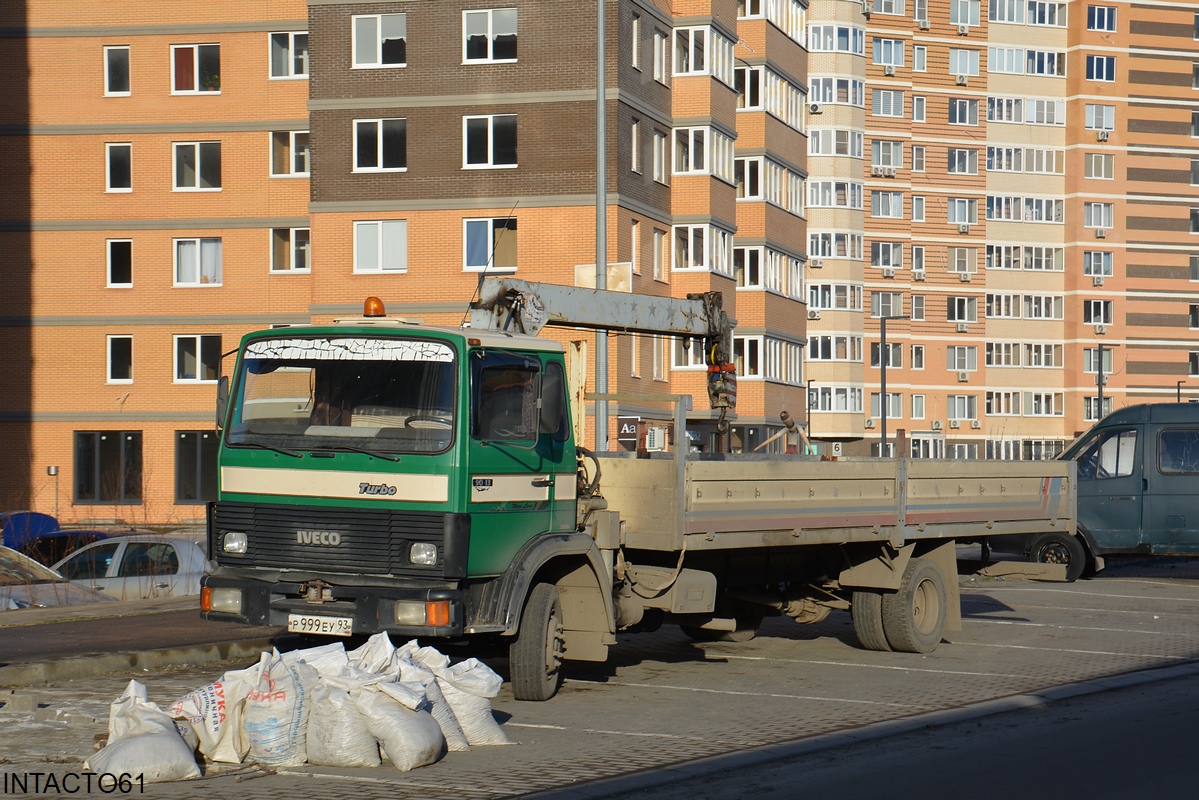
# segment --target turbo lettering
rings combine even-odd
[[[366,482],[359,483],[359,495],[373,495],[394,496],[397,492],[397,487],[384,484],[373,484]]]

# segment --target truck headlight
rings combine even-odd
[[[240,614],[242,610],[242,590],[235,588],[221,588],[203,587],[201,594],[201,610],[232,614]]]
[[[431,543],[423,543],[420,542],[411,544],[409,555],[410,563],[417,565],[432,566],[436,566],[438,554],[436,545]]]
[[[222,548],[223,552],[231,554],[243,554],[247,553],[248,538],[247,534],[243,532],[231,531],[224,534],[222,541]]]

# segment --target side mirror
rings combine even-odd
[[[218,381],[217,387],[216,408],[216,426],[218,430],[222,430],[228,408],[229,392],[229,380],[228,376],[221,376]]]
[[[562,405],[563,391],[560,374],[553,372],[547,372],[542,383],[539,414],[539,434],[555,434],[560,431],[563,411]]]

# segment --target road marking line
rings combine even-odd
[[[711,742],[711,737],[699,737],[674,734],[642,732],[619,731],[602,729],[576,728],[560,725],[506,722],[504,727],[514,727],[563,731],[596,734],[604,734],[635,737],[657,738],[706,742]]]
[[[433,790],[451,789],[457,791],[478,793],[480,789],[476,786],[465,786],[440,783],[419,782],[404,778],[402,774],[389,779],[364,776],[315,772],[304,772],[292,770],[280,769],[275,772],[280,775],[308,778],[327,778],[357,782],[392,785],[398,785],[404,788],[421,788]],[[219,774],[213,777],[221,777]]]
[[[866,669],[875,669],[908,672],[951,675],[958,675],[972,677],[1000,677],[1016,679],[1026,679],[1028,675],[1020,675],[1000,673],[978,672],[947,670],[923,669],[891,665],[857,664],[849,662],[797,659],[784,659],[768,657],[738,656],[722,654],[721,657],[730,660],[767,661],[779,663],[823,665],[841,667],[854,667]]]
[[[1199,597],[1161,597],[1137,595],[1129,595],[1107,594],[1099,592],[1085,592],[1046,588],[1033,588],[999,587],[983,590],[980,586],[979,592],[991,593],[995,591],[1014,592],[1046,592],[1060,594],[1078,595],[1114,599],[1150,600],[1166,602],[1176,602],[1199,603]]]
[[[884,702],[843,698],[737,691],[709,689],[695,687],[623,682],[605,682],[609,686],[620,686],[627,687],[660,689],[722,695],[802,700],[858,704],[894,707],[901,708],[935,708],[933,706]]]
[[[1047,623],[1038,623],[1014,620],[984,619],[971,619],[971,622],[987,624],[1049,628],[1064,630],[1076,630],[1106,632],[1127,633],[1195,638],[1199,638],[1199,634],[1177,633],[1163,631],[1141,630],[1122,629],[1086,626],[1075,626]]]
[[[966,642],[955,642],[954,644],[960,646],[971,646],[1004,649],[1041,651],[1059,653],[1067,653],[1129,657],[1150,658],[1166,660],[1177,660],[1190,663],[1193,659],[1183,656],[1160,655],[1154,654],[1102,651],[1040,647],[1010,644]]]
[[[1018,610],[1029,609],[1040,609],[1077,611],[1101,613],[1106,614],[1110,613],[1156,615],[1163,614],[1160,610],[1111,609],[1084,607],[1066,607],[1055,605],[1021,604]],[[962,618],[973,620],[982,619],[973,613],[965,613]],[[1006,611],[1007,607],[997,603],[995,608],[1002,608]],[[984,611],[976,612],[981,614],[990,612]]]

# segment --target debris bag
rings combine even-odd
[[[380,675],[393,675],[396,670],[396,650],[386,632],[380,632],[370,637],[367,642],[358,648],[347,653],[349,665],[357,669]]]
[[[434,673],[420,665],[407,660],[400,660],[398,665],[401,683],[420,683],[430,704],[430,712],[438,724],[446,740],[448,750],[452,752],[468,751],[470,749],[468,741],[452,709],[442,693]]]
[[[355,704],[346,689],[331,685],[323,680],[313,687],[307,734],[308,764],[343,767],[378,767],[381,763],[378,742],[368,729],[366,719]]]
[[[452,709],[470,745],[505,745],[513,744],[493,717],[490,698],[497,695],[502,684],[502,677],[473,657],[453,666],[434,671],[441,692]]]
[[[250,757],[267,766],[292,766],[304,764],[307,759],[306,737],[312,689],[319,680],[318,672],[306,663],[285,661],[277,651],[262,654],[258,682],[250,688],[246,696],[242,724],[249,747]]]
[[[241,724],[244,701],[251,688],[257,683],[258,676],[256,668],[250,675],[248,670],[228,671],[220,679],[180,697],[168,707],[167,712],[173,719],[189,722],[199,739],[199,750],[210,761],[238,764],[243,760],[249,749]]]
[[[411,640],[396,650],[397,657],[402,660],[407,660],[431,671],[448,667],[450,663],[450,659],[435,648],[430,646],[421,647],[416,640]]]
[[[395,768],[404,772],[436,762],[445,753],[446,743],[438,723],[429,712],[427,700],[403,684],[384,683],[377,686],[376,690],[364,689],[353,692],[351,696],[359,711],[366,717],[367,729],[381,744],[385,755]]]
[[[199,777],[201,772],[195,758],[193,747],[187,743],[170,716],[155,704],[147,701],[145,686],[133,679],[127,687],[121,698],[110,706],[109,744],[86,760],[83,769],[99,773],[142,775],[147,783],[190,779]]]
[[[304,663],[315,668],[320,676],[337,675],[341,673],[345,667],[349,665],[349,659],[342,642],[338,641],[330,644],[287,652],[282,655],[283,659],[287,661],[296,661]]]

